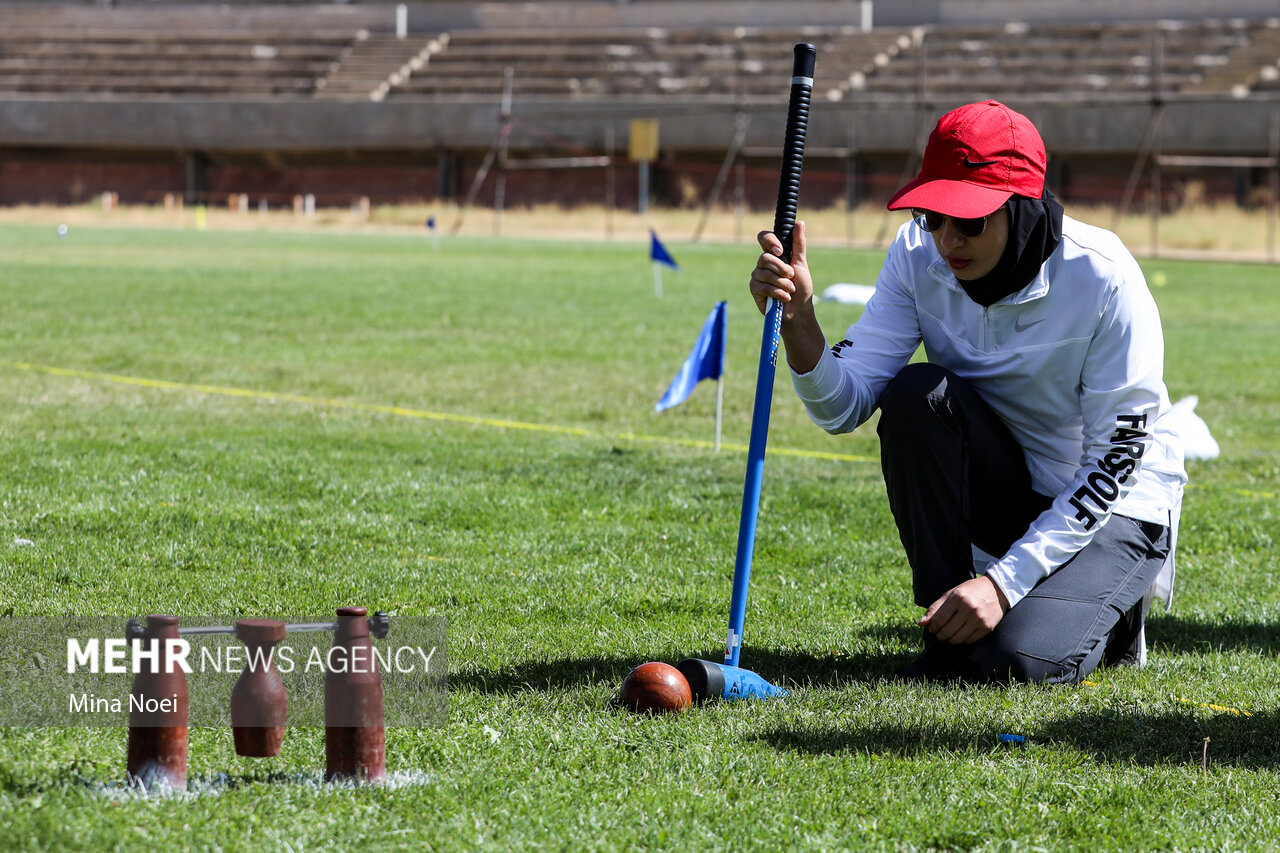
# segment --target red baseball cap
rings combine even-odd
[[[919,175],[895,194],[887,205],[890,210],[920,208],[959,218],[975,218],[991,214],[1013,195],[1040,198],[1043,194],[1047,159],[1044,144],[1036,128],[1025,116],[994,100],[962,106],[942,116],[930,136]]]

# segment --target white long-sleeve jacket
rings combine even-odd
[[[793,385],[814,423],[832,433],[849,432],[872,416],[880,393],[923,343],[927,359],[970,381],[1007,425],[1024,451],[1034,490],[1055,499],[1021,539],[986,569],[1013,606],[1038,582],[1081,550],[1114,513],[1169,526],[1174,537],[1186,478],[1181,443],[1164,418],[1171,406],[1163,379],[1163,336],[1158,311],[1138,264],[1114,234],[1064,217],[1062,242],[1028,286],[984,309],[966,295],[929,236],[909,221],[898,231],[864,314],[808,374],[792,373]],[[1169,603],[1173,584],[1173,548],[1155,586],[1155,594]]]

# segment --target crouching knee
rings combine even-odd
[[[1084,666],[1090,655],[1072,654],[1063,659],[1035,649],[1033,644],[1026,643],[1026,637],[1013,632],[1004,632],[997,630],[975,645],[970,657],[976,681],[1006,683],[1076,684],[1088,675],[1093,666]]]
[[[940,366],[924,362],[911,363],[901,369],[882,391],[878,404],[884,412],[928,404],[930,398],[945,396],[948,382],[955,377],[951,372]]]
[[[877,429],[882,439],[891,440],[899,439],[913,443],[928,442],[938,428],[954,432],[955,420],[950,411],[950,386],[959,380],[947,369],[928,363],[913,363],[903,368],[886,386],[879,399],[880,419]]]

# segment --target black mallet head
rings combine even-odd
[[[681,661],[676,667],[688,682],[695,702],[703,702],[713,699],[735,700],[745,698],[765,699],[786,697],[788,693],[785,689],[775,686],[754,672],[742,668],[700,659],[691,658]]]

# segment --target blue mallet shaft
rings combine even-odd
[[[763,478],[764,464],[782,312],[782,304],[770,299],[765,318],[754,404],[730,609],[729,626],[725,650],[725,664],[738,667]],[[794,61],[774,230],[783,247],[783,260],[790,260],[816,55],[816,48],[810,44],[797,44],[794,49]]]

